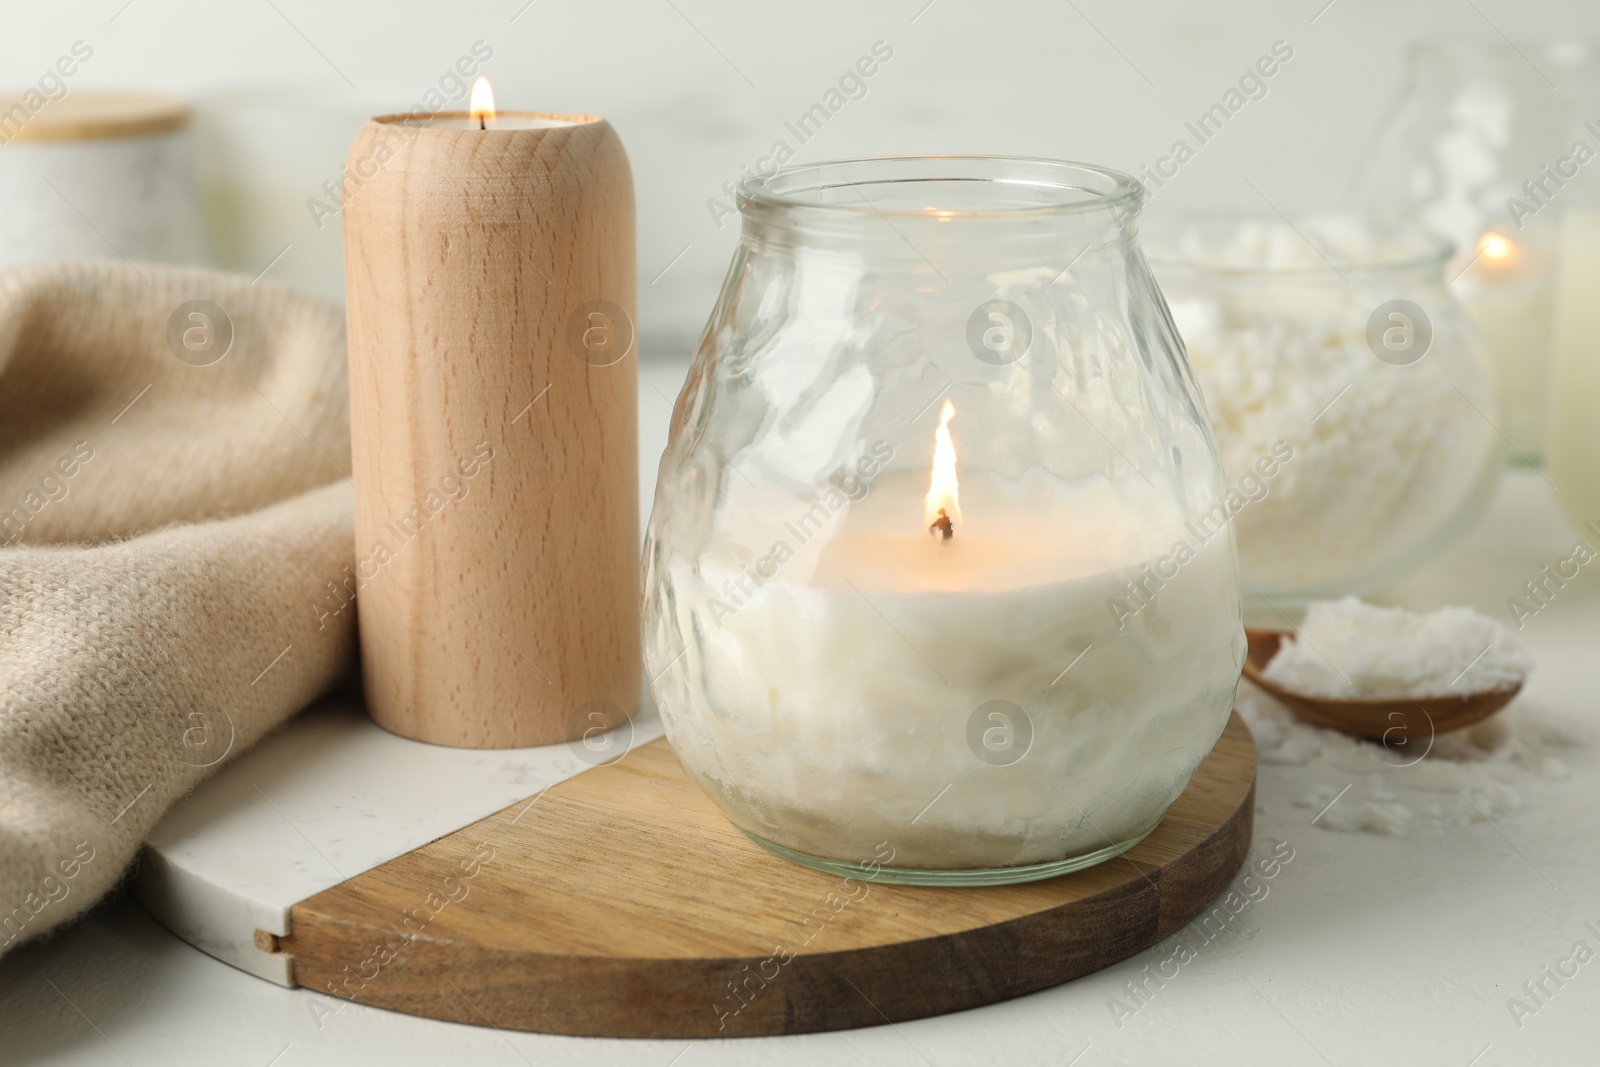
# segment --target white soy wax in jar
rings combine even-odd
[[[922,527],[924,483],[891,473],[826,525],[788,522],[777,540],[748,566],[714,554],[673,574],[678,609],[702,620],[703,695],[677,700],[663,688],[661,710],[679,759],[740,826],[786,849],[812,855],[873,855],[877,843],[889,841],[897,868],[1006,868],[1045,863],[1126,844],[1151,830],[1225,726],[1239,662],[1235,561],[1225,529],[1204,541],[1151,492],[1142,496],[1095,481],[1073,486],[1036,471],[1016,481],[969,477],[961,484],[962,520],[948,541]]]

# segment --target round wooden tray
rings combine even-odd
[[[289,956],[295,984],[363,1003],[455,1022],[567,1034],[662,1038],[790,1034],[882,1024],[979,1006],[1061,983],[1131,956],[1171,934],[1206,907],[1228,884],[1246,859],[1253,818],[1256,749],[1238,714],[1158,828],[1129,853],[1084,871],[1041,882],[985,888],[929,888],[853,882],[781,861],[743,837],[684,775],[664,740],[641,746],[617,764],[589,771],[294,905],[289,936],[258,933],[259,948]]]

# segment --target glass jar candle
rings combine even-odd
[[[1496,395],[1486,353],[1458,304],[1448,294],[1442,269],[1451,252],[1448,243],[1419,231],[1343,215],[1288,221],[1227,213],[1190,213],[1163,219],[1150,235],[1151,257],[1203,389],[1234,494],[1229,500],[1252,618],[1275,627],[1284,625],[1279,611],[1318,599],[1371,592],[1401,577],[1466,529],[1484,508],[1505,462]]]
[[[684,768],[747,835],[782,856],[823,869],[920,884],[1009,882],[1051,876],[1117,855],[1151,832],[1220,734],[1228,717],[1244,650],[1236,557],[1230,528],[1204,519],[1227,491],[1201,397],[1134,235],[1142,188],[1124,174],[1047,160],[931,157],[819,163],[747,180],[740,189],[741,242],[680,396],[643,555],[646,664],[667,734]]]

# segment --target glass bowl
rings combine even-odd
[[[1226,504],[1235,528],[1247,596],[1283,607],[1379,589],[1434,556],[1479,516],[1505,464],[1495,391],[1483,345],[1447,289],[1442,268],[1452,253],[1448,243],[1417,231],[1342,215],[1293,220],[1218,213],[1173,216],[1146,233],[1153,268],[1166,294],[1203,392],[1231,488]]]

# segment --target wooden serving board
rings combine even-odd
[[[743,837],[683,773],[664,740],[641,746],[615,765],[594,769],[296,904],[288,936],[258,933],[259,948],[289,956],[295,984],[371,1005],[462,1023],[567,1034],[663,1038],[789,1034],[883,1024],[974,1007],[1055,985],[1127,958],[1174,932],[1206,907],[1229,883],[1246,858],[1253,818],[1256,749],[1238,714],[1159,827],[1131,852],[1087,870],[1041,882],[985,888],[923,888],[842,879],[779,860]]]

